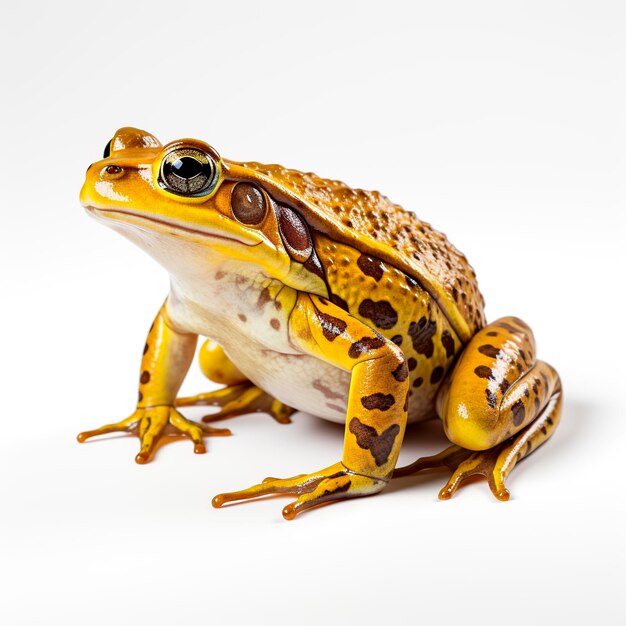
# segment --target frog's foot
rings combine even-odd
[[[173,407],[166,405],[160,405],[155,407],[139,408],[129,417],[119,422],[106,425],[94,430],[81,432],[76,438],[81,443],[92,437],[113,432],[124,432],[137,435],[141,442],[141,448],[135,459],[137,463],[144,464],[150,461],[157,447],[169,439],[187,437],[193,441],[195,454],[204,454],[206,450],[203,439],[204,436],[227,436],[232,433],[227,429],[218,429],[188,420]]]
[[[268,414],[281,424],[291,423],[290,415],[296,411],[249,382],[227,386],[217,390],[190,397],[176,399],[176,406],[216,406],[221,408],[219,412],[202,417],[202,421],[207,422],[221,420],[241,415],[257,412],[263,412]]]
[[[450,499],[459,486],[464,482],[472,477],[479,476],[485,477],[494,496],[501,501],[509,500],[510,493],[504,484],[504,477],[498,469],[502,445],[489,450],[476,452],[454,445],[435,455],[421,458],[408,466],[396,469],[393,474],[394,478],[411,475],[421,471],[448,468],[454,473],[439,494],[439,499]]]
[[[358,474],[348,469],[340,462],[316,473],[299,475],[288,479],[267,478],[261,483],[241,491],[219,494],[214,497],[212,503],[215,508],[221,508],[225,503],[279,494],[297,496],[297,500],[284,507],[282,513],[285,520],[292,520],[298,514],[308,509],[345,499],[373,494],[382,490],[388,481]]]
[[[498,500],[507,501],[511,495],[505,484],[506,478],[518,462],[530,454],[546,441],[553,433],[559,421],[562,403],[562,393],[557,393],[550,400],[544,411],[533,422],[516,434],[490,449],[482,451],[474,451],[453,445],[436,455],[420,458],[411,465],[396,469],[393,474],[393,478],[411,475],[424,470],[447,468],[454,473],[439,494],[440,499],[450,499],[460,485],[472,477],[481,476],[485,477],[493,494]]]

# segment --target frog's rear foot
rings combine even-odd
[[[394,478],[415,474],[421,471],[448,468],[454,473],[438,495],[439,499],[450,499],[459,486],[471,477],[482,476],[486,478],[492,492],[497,499],[504,501],[509,499],[509,492],[504,483],[504,479],[498,475],[496,468],[502,445],[486,451],[477,452],[468,450],[456,445],[451,446],[440,453],[435,455],[421,458],[409,466],[396,469],[393,475]]]
[[[296,410],[284,404],[250,382],[246,381],[240,384],[230,385],[214,391],[208,392],[185,398],[179,398],[175,401],[177,406],[208,406],[221,407],[218,412],[204,416],[201,420],[208,422],[226,419],[241,415],[257,412],[265,412],[275,419],[278,423],[285,424],[291,423],[290,415]]]
[[[553,433],[559,420],[562,400],[562,393],[557,393],[551,399],[544,411],[539,417],[520,432],[492,448],[482,451],[469,450],[454,444],[437,455],[420,458],[412,464],[394,471],[393,478],[411,475],[424,470],[447,468],[452,471],[452,475],[439,494],[439,498],[445,500],[450,499],[459,486],[470,479],[481,476],[486,479],[493,494],[499,501],[507,501],[511,495],[505,484],[505,480],[517,462],[527,456],[548,439]]]

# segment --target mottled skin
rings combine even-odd
[[[137,433],[142,443],[136,462],[149,462],[162,436],[173,432],[192,438],[197,453],[205,452],[203,435],[228,435],[229,431],[190,422],[174,406],[208,405],[221,407],[204,422],[257,411],[266,412],[284,424],[297,409],[346,424],[343,459],[329,468],[287,479],[270,479],[243,491],[216,495],[214,505],[276,492],[298,496],[283,512],[286,519],[320,504],[381,491],[393,475],[403,475],[431,467],[448,467],[454,474],[439,496],[448,497],[467,476],[484,474],[498,499],[509,498],[504,482],[513,465],[550,437],[560,417],[562,396],[558,373],[536,358],[532,330],[521,320],[509,316],[485,326],[483,303],[472,268],[443,235],[378,193],[351,189],[344,184],[276,166],[226,161],[204,142],[183,139],[163,147],[151,134],[133,128],[120,128],[105,150],[105,158],[89,167],[80,200],[90,213],[147,250],[171,273],[171,290],[148,335],[141,365],[138,406],[130,418],[79,435],[80,441],[101,433],[123,430]],[[420,460],[406,468],[395,469],[407,422],[427,419],[438,415],[453,446],[436,456]],[[190,398],[176,398],[191,362],[199,335],[209,338],[200,351],[200,364],[206,376],[225,387]]]

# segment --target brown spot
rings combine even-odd
[[[411,391],[409,390],[406,395],[403,407],[403,411],[405,411],[405,413],[408,409],[409,403],[409,398],[411,394]]]
[[[361,255],[357,260],[357,264],[360,269],[365,275],[373,277],[377,282],[382,278],[384,271],[382,262],[378,259],[365,255]]]
[[[523,394],[527,399],[530,395],[530,393],[528,387],[525,387]]]
[[[408,360],[408,365],[409,371],[413,371],[417,366],[417,361],[415,358],[411,357]]]
[[[247,319],[246,315],[242,313],[238,313],[238,319],[239,317],[240,321],[245,322],[247,321]]]
[[[317,499],[320,501],[333,495],[339,493],[347,492],[352,484],[352,480],[348,480],[347,482],[332,489],[326,489],[321,493]]]
[[[317,310],[317,317],[321,324],[323,335],[327,340],[332,342],[334,340],[345,331],[347,327],[347,323],[343,320]]]
[[[398,346],[401,346],[403,339],[404,338],[400,335],[396,335],[391,338],[391,341]]]
[[[520,348],[519,350],[519,354],[521,358],[524,362],[525,363],[527,363],[527,357],[524,351]]]
[[[142,401],[143,399],[143,395],[141,391],[139,391],[138,394],[138,403]]]
[[[397,381],[402,382],[408,377],[409,373],[408,367],[406,361],[403,360],[398,366],[392,373],[392,375]]]
[[[540,402],[538,398],[536,396],[534,399],[534,408],[535,414],[537,414],[539,410],[540,406]]]
[[[264,307],[271,299],[270,293],[268,288],[264,287],[260,293],[257,301],[257,305],[256,305],[259,310],[262,310]]]
[[[145,343],[144,350],[143,349],[143,354],[145,355],[149,349],[149,347],[148,343]]]
[[[511,409],[513,417],[513,422],[515,426],[519,426],[524,420],[525,416],[525,408],[522,400],[518,400],[512,405]]]
[[[416,388],[420,387],[423,383],[424,381],[422,377],[419,377],[415,379],[412,384],[413,387]]]
[[[225,274],[226,275],[224,271],[217,271],[214,276],[214,279],[218,281],[224,278]]]
[[[488,367],[483,365],[480,365],[474,369],[474,372],[478,377],[483,378],[487,378],[487,379],[492,377],[492,372],[491,368]]]
[[[339,411],[337,412],[343,413],[345,412],[345,408],[331,403],[326,403],[326,406],[332,410]]]
[[[440,366],[436,366],[432,371],[430,379],[431,384],[435,384],[439,382],[440,382],[443,377],[444,373],[444,368]]]
[[[441,337],[441,342],[446,352],[446,355],[448,358],[454,355],[455,351],[455,344],[454,340],[452,336],[448,330],[444,330]]]
[[[496,394],[495,394],[487,388],[485,391],[488,405],[492,408],[496,407],[497,399]]]
[[[509,324],[504,322],[496,323],[496,327],[497,326],[506,330],[507,330],[512,333],[517,334],[521,333],[520,329],[517,328]]]
[[[270,321],[270,324],[273,329],[278,330],[280,329],[280,322],[278,319],[274,318],[273,317]]]
[[[395,404],[395,399],[393,395],[378,392],[361,398],[361,405],[368,410],[375,410],[386,411]]]
[[[498,333],[494,331],[491,331],[486,333],[487,336],[492,337],[498,336]]]
[[[551,417],[547,417],[546,420],[546,421],[549,425],[553,425],[553,421]]]
[[[434,349],[432,338],[436,331],[436,322],[428,320],[423,315],[418,322],[411,322],[408,331],[409,336],[411,337],[414,350],[420,354],[425,355],[428,359],[432,356]]]
[[[236,184],[231,193],[231,207],[234,217],[239,221],[245,224],[252,225],[260,224],[264,219],[267,209],[267,204],[264,196],[261,190],[251,183],[243,182]]]
[[[370,299],[365,299],[360,304],[358,312],[363,318],[371,319],[378,328],[385,329],[390,329],[398,322],[398,314],[388,301],[383,300],[379,301],[373,301]]]
[[[280,311],[282,307],[282,303],[280,301],[276,300],[274,302],[274,306],[277,311]]]
[[[140,383],[143,384],[147,384],[150,380],[150,373],[146,370],[144,370],[141,374],[140,379]]]
[[[354,417],[350,422],[349,427],[350,432],[355,435],[357,443],[362,449],[369,450],[375,460],[377,466],[383,466],[387,461],[395,440],[400,431],[400,426],[394,423],[379,435],[376,429],[370,426],[363,424],[358,418]]]
[[[327,386],[320,380],[316,378],[312,383],[313,388],[321,392],[326,398],[331,399],[340,399],[344,397],[344,395],[340,393],[335,392]]]
[[[499,387],[503,395],[504,395],[509,388],[510,386],[510,384],[507,379],[503,379],[499,386]]]
[[[500,351],[499,349],[490,344],[481,345],[477,350],[482,354],[492,358],[496,358]]]
[[[284,205],[278,205],[277,218],[280,234],[287,250],[292,257],[303,264],[309,257],[312,251],[312,240],[306,223],[300,215],[290,208]]]
[[[517,362],[516,365],[516,367],[519,373],[522,374],[524,371],[524,369],[521,363],[519,362]]]
[[[335,305],[340,307],[341,308],[346,311],[350,310],[349,309],[347,302],[340,297],[335,294],[331,294],[331,300]]]
[[[543,434],[543,435],[547,435],[547,429],[545,425],[542,425],[540,428],[540,429]]]
[[[355,359],[368,351],[377,349],[385,345],[384,339],[377,337],[364,337],[350,345],[348,353],[349,357]]]

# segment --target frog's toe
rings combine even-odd
[[[384,480],[361,475],[348,470],[343,464],[339,463],[317,473],[300,475],[287,479],[265,478],[263,482],[241,491],[220,494],[214,497],[212,503],[215,508],[219,508],[227,503],[271,495],[288,495],[297,496],[297,500],[285,506],[282,511],[283,517],[287,520],[292,520],[300,513],[306,510],[345,499],[373,494],[383,489],[386,484]]]
[[[204,416],[202,420],[206,422],[217,421],[251,413],[260,412],[267,413],[279,423],[284,424],[292,423],[290,417],[296,410],[282,403],[251,383],[247,382],[235,385],[230,385],[214,391],[199,394],[195,396],[176,399],[176,406],[210,406],[221,407],[218,412]]]
[[[83,443],[89,439],[100,435],[118,432],[123,432],[132,433],[137,429],[141,418],[141,410],[137,409],[132,415],[125,419],[115,423],[107,424],[99,428],[81,432],[77,436],[78,443]]]

